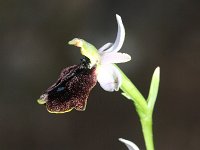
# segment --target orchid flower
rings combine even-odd
[[[76,38],[70,41],[69,43],[70,45],[74,45],[78,47],[81,47],[81,51],[82,55],[84,55],[88,58],[89,58],[91,62],[90,66],[91,68],[96,65],[97,67],[97,79],[100,85],[104,90],[112,92],[113,91],[118,91],[121,84],[122,83],[121,74],[114,64],[117,63],[123,63],[131,60],[131,56],[125,53],[122,53],[118,52],[121,48],[123,44],[125,37],[125,30],[122,21],[121,17],[117,14],[116,17],[118,25],[118,31],[116,39],[114,43],[115,44],[109,43],[107,43],[97,50],[94,46],[81,39]]]
[[[51,113],[63,113],[71,111],[74,108],[79,111],[85,110],[87,102],[87,99],[91,90],[96,84],[97,80],[103,89],[107,91],[118,91],[122,83],[122,79],[121,74],[117,67],[113,64],[117,63],[121,63],[126,62],[131,60],[130,55],[123,53],[118,52],[121,48],[123,44],[125,36],[125,30],[120,16],[116,15],[118,26],[118,30],[117,37],[114,44],[110,43],[105,44],[98,50],[91,44],[81,39],[75,38],[69,42],[70,45],[74,45],[81,48],[81,52],[85,57],[79,65],[70,66],[65,68],[61,73],[57,81],[42,94],[38,100],[38,103],[46,105],[47,110]]]
[[[120,141],[126,145],[128,149],[129,150],[139,150],[139,149],[136,144],[135,144],[132,142],[128,140],[122,139],[124,138],[119,138],[119,142]]]

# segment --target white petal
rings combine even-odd
[[[98,70],[97,79],[100,85],[104,90],[112,92],[114,91],[118,91],[120,86],[121,86],[122,80],[121,75],[119,71],[115,66],[111,64],[106,64],[108,65],[103,65],[99,66]]]
[[[131,60],[131,56],[125,53],[121,53],[117,52],[113,53],[114,52],[108,53],[106,53],[106,52],[102,54],[101,57],[101,62],[102,64],[117,63],[122,63],[127,62]]]
[[[107,43],[100,48],[98,50],[100,53],[112,46],[112,43]]]
[[[137,145],[130,141],[120,138],[119,137],[119,141],[123,142],[128,148],[130,150],[139,150],[139,147],[138,149]]]
[[[116,52],[120,50],[123,44],[125,37],[125,30],[123,25],[122,20],[120,16],[116,14],[116,17],[118,25],[118,30],[116,39],[113,45],[113,46],[106,50],[106,52]]]

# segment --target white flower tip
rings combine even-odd
[[[116,15],[116,18],[117,22],[120,27],[122,31],[125,31],[122,21],[121,15],[120,17],[117,13]]]
[[[116,55],[116,59],[118,59],[118,62],[115,62],[115,63],[124,63],[127,62],[131,60],[131,56],[129,54],[126,53],[120,53],[119,52],[115,54]],[[114,55],[114,54],[113,54]]]
[[[111,47],[106,50],[106,52],[116,52],[120,50],[123,44],[125,37],[125,31],[122,20],[120,16],[116,14],[116,18],[118,26],[118,29],[117,36],[114,43]]]
[[[102,60],[101,58],[101,63],[104,64],[109,64],[109,63],[113,64],[118,63],[123,63],[127,62],[131,60],[131,56],[125,53],[121,53],[117,52],[118,53],[103,53],[101,56]]]
[[[122,139],[124,138],[119,138],[119,142],[120,141],[126,145],[129,150],[139,150],[139,149],[136,144],[135,144],[132,142],[128,140]]]
[[[120,17],[117,13],[116,15],[116,19],[119,20],[121,20],[121,15]]]
[[[124,53],[125,56],[128,62],[129,61],[131,60],[131,56],[128,54]]]

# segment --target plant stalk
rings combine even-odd
[[[145,142],[146,150],[154,150],[153,136],[152,121],[152,117],[153,111],[148,107],[148,103],[136,87],[128,78],[122,71],[118,68],[121,73],[122,77],[122,83],[121,87],[120,87],[123,92],[133,101],[140,119],[141,124],[144,138]]]
[[[146,148],[148,150],[154,150],[153,135],[152,122],[152,118],[153,117],[149,116],[145,118],[141,118],[140,120],[142,127],[143,134],[145,142]]]

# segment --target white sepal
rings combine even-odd
[[[126,145],[129,150],[139,150],[139,149],[136,144],[135,144],[132,142],[128,140],[122,139],[124,138],[119,138],[119,142],[120,141]]]
[[[125,36],[125,29],[123,25],[122,20],[120,16],[116,14],[116,17],[118,25],[118,30],[116,39],[114,43],[111,47],[106,50],[106,52],[116,52],[120,50],[124,42]]]
[[[106,53],[101,54],[101,63],[104,64],[108,64],[113,63],[111,64],[116,63],[122,63],[127,62],[131,60],[131,56],[125,53],[116,52],[112,53],[114,52],[109,53],[105,52]]]
[[[107,49],[113,45],[112,43],[107,43],[98,49],[99,53],[100,53]]]

